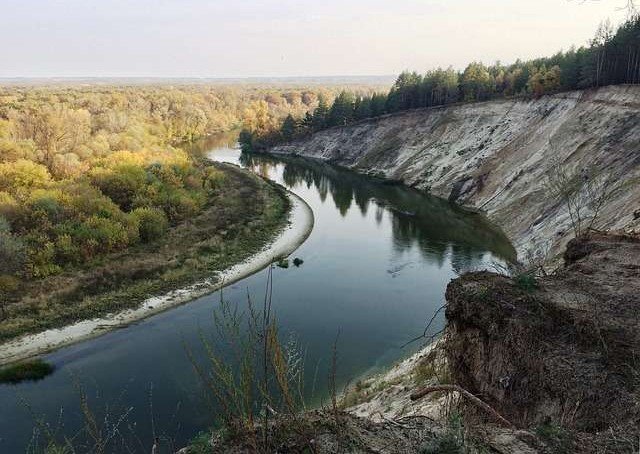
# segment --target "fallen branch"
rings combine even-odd
[[[400,348],[404,348],[414,342],[427,337],[427,333],[438,314],[444,309],[448,306],[446,304],[439,307],[434,313],[425,328],[422,334],[410,340],[401,346]],[[444,330],[441,330],[431,336],[431,342],[439,334]]]
[[[386,417],[382,414],[383,413],[379,411],[375,413],[377,413],[383,421],[385,421],[395,426],[402,428],[407,428],[407,426],[400,423],[392,419]]]
[[[503,417],[494,409],[486,403],[474,395],[457,385],[437,385],[435,386],[425,387],[411,394],[410,399],[413,401],[417,400],[433,392],[457,392],[475,406],[483,410],[494,417],[498,421],[506,427],[515,428],[514,425]]]

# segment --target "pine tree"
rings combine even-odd
[[[287,141],[291,141],[296,134],[297,130],[297,123],[290,113],[285,119],[281,127],[280,132],[283,138]]]
[[[348,124],[353,119],[354,113],[354,106],[355,102],[353,94],[343,91],[336,98],[329,112],[328,119],[328,126],[342,126]]]
[[[355,119],[360,120],[372,117],[371,102],[371,97],[363,97],[357,99],[354,109],[354,115]]]
[[[312,124],[313,130],[316,131],[323,129],[327,126],[327,121],[328,117],[329,109],[324,96],[320,95],[318,107],[314,110]]]

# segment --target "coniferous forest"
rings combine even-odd
[[[462,102],[477,102],[500,98],[525,97],[538,97],[549,94],[619,84],[640,84],[640,15],[634,15],[616,29],[608,22],[602,23],[587,46],[572,47],[567,51],[561,51],[552,56],[526,61],[518,60],[509,66],[498,62],[489,66],[479,62],[470,62],[462,72],[451,67],[434,69],[422,74],[406,71],[401,73],[388,93],[376,93],[366,96],[360,96],[346,91],[339,94],[330,106],[325,99],[320,99],[317,108],[303,117],[286,116],[278,128],[256,128],[248,127],[241,133],[240,141],[245,151],[258,151],[278,143],[287,142],[320,130],[406,110],[446,105]]]

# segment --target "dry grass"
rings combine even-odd
[[[451,282],[447,290],[449,333],[446,345],[447,358],[456,384],[481,397],[506,418],[521,428],[535,429],[546,443],[568,452],[628,452],[629,440],[638,440],[638,355],[639,348],[637,297],[639,289],[640,238],[631,235],[592,233],[570,241],[565,256],[566,264],[552,275],[539,278],[535,287],[510,278],[489,273],[471,273]],[[465,407],[465,421],[483,425],[487,418]]]
[[[297,441],[306,440],[309,445],[314,435],[310,433],[301,418],[304,409],[304,357],[295,339],[284,342],[278,330],[275,315],[272,310],[272,265],[268,270],[268,281],[262,308],[256,308],[249,297],[243,310],[239,304],[226,301],[221,297],[220,303],[214,311],[215,326],[211,336],[201,332],[201,341],[206,351],[206,361],[199,361],[190,346],[185,346],[191,362],[205,389],[205,395],[218,420],[213,421],[216,428],[209,443],[204,444],[210,448],[213,439],[220,443],[231,442],[244,448],[249,452],[272,452],[281,433],[271,431],[271,420],[276,419],[282,424],[286,424],[288,434],[295,434]]]

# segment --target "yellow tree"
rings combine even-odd
[[[65,105],[58,104],[50,107],[29,110],[19,116],[19,134],[21,138],[33,140],[42,154],[42,161],[49,169],[53,168],[54,156],[61,152],[69,152],[89,138],[91,130],[90,115],[88,111],[70,109]]]
[[[275,122],[271,115],[270,115],[268,103],[262,99],[251,103],[244,111],[243,120],[244,127],[249,131],[260,134],[270,131],[275,127]]]
[[[461,80],[463,95],[465,101],[484,100],[488,99],[492,93],[494,85],[494,81],[486,66],[479,62],[474,62],[469,64],[463,73]]]

